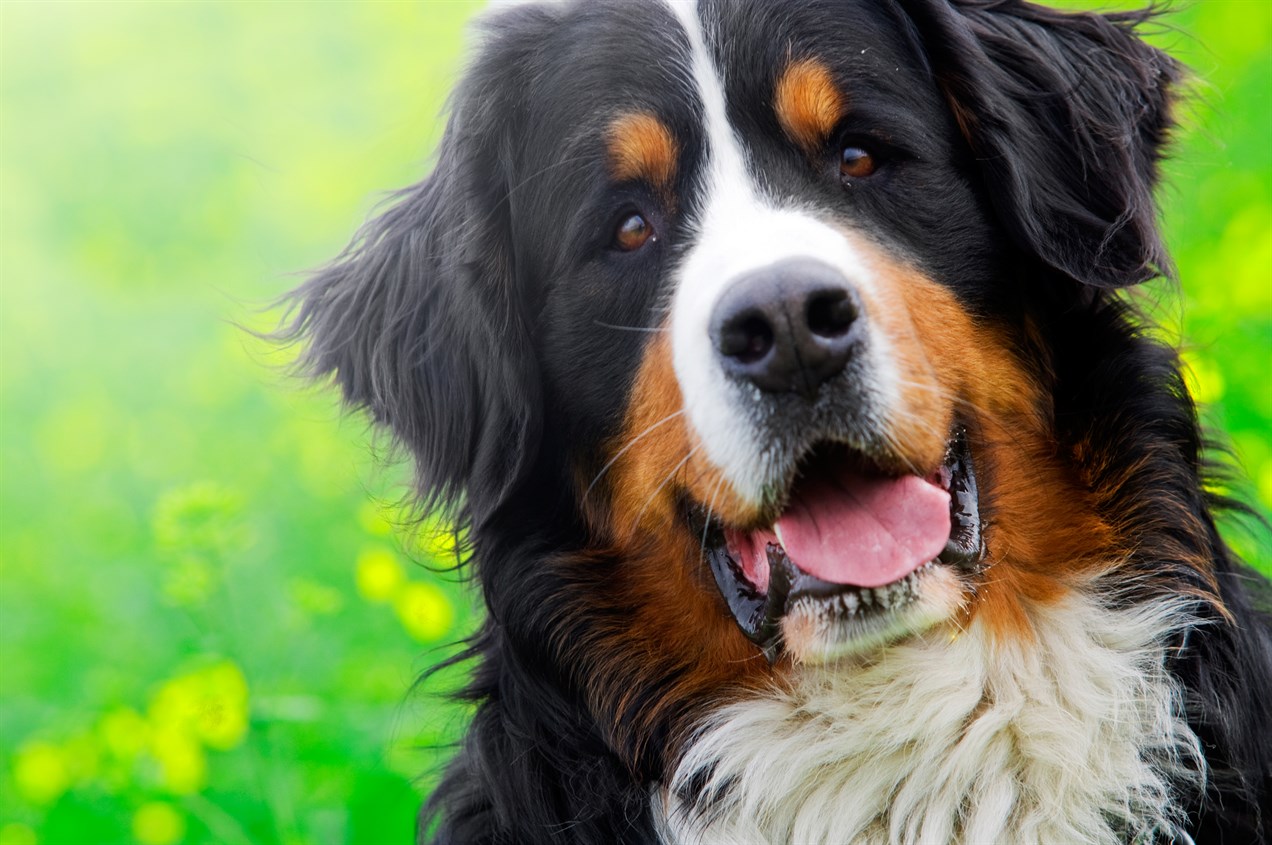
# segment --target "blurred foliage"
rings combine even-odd
[[[364,420],[342,416],[328,392],[300,390],[280,374],[283,360],[232,325],[296,282],[290,272],[319,264],[341,248],[382,190],[410,183],[426,170],[446,93],[456,78],[471,3],[10,3],[0,6],[0,306],[0,634],[0,843],[369,843],[410,841],[414,814],[467,715],[439,695],[460,680],[452,673],[409,695],[416,673],[446,655],[476,620],[471,596],[449,573],[444,531],[406,532],[401,469],[379,469]],[[1272,387],[1272,3],[1208,0],[1178,10],[1156,39],[1194,66],[1200,81],[1163,194],[1166,225],[1181,271],[1184,297],[1163,283],[1150,292],[1169,331],[1186,337],[1192,384],[1211,421],[1229,434],[1263,512],[1272,507]],[[1232,532],[1233,540],[1266,571],[1272,571],[1266,534]]]

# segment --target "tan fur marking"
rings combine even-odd
[[[674,735],[658,749],[645,746],[659,720],[670,720],[674,732],[689,731],[695,723],[688,706],[707,701],[717,702],[774,684],[769,665],[745,637],[722,604],[709,569],[701,563],[700,539],[689,530],[676,504],[682,490],[705,503],[716,493],[716,513],[726,506],[740,512],[731,492],[697,446],[682,411],[682,396],[673,370],[669,332],[660,332],[647,348],[631,392],[624,428],[607,449],[609,466],[597,480],[579,473],[580,486],[586,489],[584,514],[598,542],[593,550],[562,563],[580,585],[587,584],[587,614],[592,618],[611,618],[614,624],[594,627],[595,641],[558,643],[568,665],[593,664],[581,675],[595,680],[589,687],[590,703],[601,724],[617,726],[609,741],[633,768],[648,755],[663,758],[662,766],[671,766],[688,736]]]
[[[672,515],[675,494],[684,490],[727,522],[743,522],[755,516],[708,459],[683,412],[682,394],[673,367],[670,331],[663,331],[649,344],[633,388],[623,432],[612,447],[612,454],[622,453],[608,472],[612,512],[611,525],[619,538],[651,529],[662,530]]]
[[[892,423],[891,436],[899,453],[920,470],[934,465],[943,449],[946,434],[956,415],[970,427],[983,501],[988,504],[987,568],[969,613],[980,615],[997,634],[1032,640],[1028,607],[1054,603],[1087,580],[1118,565],[1126,556],[1112,527],[1100,518],[1096,497],[1058,448],[1043,390],[1021,358],[1022,339],[1005,327],[976,323],[949,290],[850,233],[857,250],[868,257],[882,302],[865,301],[874,328],[887,334],[901,385],[901,410]]]
[[[646,112],[636,112],[619,116],[610,125],[608,133],[608,152],[613,178],[618,181],[644,181],[663,192],[671,189],[678,162],[679,148],[669,128],[658,118]]]
[[[870,330],[885,337],[901,391],[888,433],[900,472],[931,473],[942,461],[949,429],[957,417],[969,427],[985,509],[987,566],[967,598],[965,608],[946,623],[952,637],[975,617],[1003,642],[1033,642],[1036,611],[1059,601],[1127,558],[1113,527],[1100,518],[1097,497],[1056,442],[1045,393],[1023,351],[1029,344],[1019,328],[976,321],[946,288],[852,232],[843,233],[866,260],[874,283],[861,289]],[[754,688],[756,683],[789,680],[789,662],[769,667],[722,608],[710,574],[677,506],[684,494],[730,525],[750,525],[762,517],[733,491],[707,457],[683,411],[683,399],[673,366],[670,332],[658,332],[647,347],[633,385],[623,429],[607,450],[613,462],[587,498],[586,514],[601,548],[623,561],[621,582],[598,585],[595,602],[617,602],[636,619],[603,635],[625,663],[604,670],[612,681],[597,688],[596,709],[614,714],[636,706],[628,697],[644,665],[678,665],[682,675],[653,709],[658,712],[710,690]],[[962,603],[958,596],[948,596],[950,607]]]
[[[844,99],[826,66],[816,59],[803,59],[790,63],[776,83],[774,96],[774,110],[785,132],[807,153],[814,153],[822,146],[843,115]]]

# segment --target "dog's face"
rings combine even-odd
[[[698,3],[600,1],[521,7],[491,16],[487,41],[459,93],[435,173],[371,226],[362,246],[304,288],[298,330],[310,335],[309,365],[336,374],[351,402],[368,406],[416,456],[425,500],[458,505],[472,526],[478,569],[492,618],[517,649],[558,668],[620,744],[674,727],[665,720],[729,689],[770,682],[809,663],[868,660],[899,638],[954,636],[975,614],[1004,637],[1029,637],[1021,606],[1054,598],[1115,560],[1119,539],[1102,514],[1074,441],[1064,440],[1056,419],[1056,350],[1042,316],[1151,275],[1166,262],[1154,227],[1151,188],[1174,65],[1107,18],[1071,18],[1014,2],[702,0]]]
[[[513,172],[528,175],[509,197],[514,236],[512,257],[540,310],[533,333],[540,352],[553,427],[570,428],[581,502],[592,509],[594,535],[626,547],[662,546],[646,559],[659,570],[674,565],[700,575],[699,601],[713,611],[726,604],[745,633],[774,655],[810,661],[869,646],[951,616],[965,601],[963,582],[981,560],[980,507],[965,427],[978,424],[978,406],[1028,403],[1030,384],[1011,354],[1012,337],[974,328],[972,314],[1020,308],[987,210],[978,199],[952,115],[884,5],[863,3],[809,8],[802,15],[723,4],[700,23],[689,6],[581,5],[555,35],[561,41],[522,103],[529,117]],[[723,78],[706,39],[750,60]],[[614,40],[603,48],[575,34],[594,30]],[[618,17],[632,17],[633,38],[615,30]]]

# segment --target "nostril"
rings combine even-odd
[[[752,314],[736,319],[722,332],[719,347],[720,352],[744,364],[750,364],[763,359],[770,351],[774,344],[774,332],[768,321],[758,314]]]
[[[752,385],[765,393],[796,393],[813,402],[821,386],[843,372],[856,350],[861,348],[866,311],[854,288],[838,269],[813,259],[791,258],[738,275],[715,303],[707,330],[720,368],[728,377]]]
[[[847,333],[858,316],[858,310],[851,296],[844,290],[831,290],[816,294],[809,298],[806,314],[807,324],[811,332],[818,337],[833,339],[841,337]]]

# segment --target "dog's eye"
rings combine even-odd
[[[657,240],[653,227],[643,215],[634,212],[623,217],[616,228],[614,238],[614,247],[619,250],[627,252],[635,251],[649,242]]]
[[[846,179],[858,179],[868,177],[876,172],[878,165],[874,156],[862,147],[847,143],[842,149],[840,157],[840,175]]]

